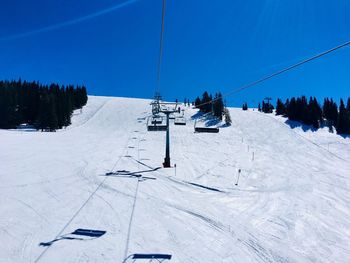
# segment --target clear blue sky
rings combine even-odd
[[[192,99],[204,90],[227,92],[298,61],[350,40],[350,0],[218,0],[167,0],[165,27],[164,52],[161,80],[161,92],[164,98],[170,100],[187,97]],[[74,0],[14,0],[1,0],[0,8],[0,79],[15,79],[38,80],[43,83],[82,84],[86,85],[90,94],[99,95],[151,98],[155,90],[160,28],[162,0]],[[246,100],[251,106],[266,96],[285,98],[291,96],[314,95],[321,99],[325,96],[336,98],[350,96],[350,46],[260,85],[227,98],[227,104],[237,106]]]

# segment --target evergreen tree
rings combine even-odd
[[[304,96],[300,97],[302,98],[297,98],[297,104],[296,111],[297,121],[299,121],[304,122],[304,123],[309,125],[312,124],[311,119],[310,115],[309,117],[308,106],[308,102],[306,97]]]
[[[222,120],[222,116],[224,111],[224,104],[223,102],[221,93],[220,92],[216,94],[215,93],[215,97],[213,103],[213,115],[221,120]]]
[[[297,105],[295,97],[292,97],[288,105],[287,110],[287,117],[291,120],[296,121],[297,119],[296,111]]]
[[[307,114],[308,118],[308,124],[313,126],[315,129],[319,128],[321,120],[322,120],[322,111],[315,97],[313,98],[311,97],[308,104],[307,111],[305,114]]]
[[[338,134],[350,134],[350,114],[345,107],[343,100],[341,99],[339,108],[339,112],[338,117],[336,129]]]
[[[212,100],[212,96],[207,93],[209,92],[205,91],[202,96],[201,104],[200,107],[199,107],[202,112],[207,113],[211,112],[212,110],[212,103],[210,101]]]
[[[39,129],[50,129],[54,130],[70,124],[70,120],[73,110],[80,108],[86,104],[88,98],[86,88],[78,86],[75,88],[71,85],[60,88],[58,84],[42,85],[37,82],[27,82],[20,79],[17,81],[0,81],[0,128],[14,128],[22,123],[30,124],[35,126]]]
[[[336,126],[338,117],[338,109],[337,105],[332,99],[326,98],[324,100],[323,108],[322,106],[323,111],[322,116],[326,121],[326,125],[328,126],[330,131],[333,132],[333,126]]]
[[[50,109],[50,106],[49,95],[46,93],[42,94],[41,93],[40,100],[39,109],[39,113],[37,118],[36,125],[38,129],[41,129],[41,131],[45,131],[44,130],[49,128],[49,115],[48,113]]]
[[[286,108],[284,103],[278,98],[277,100],[276,107],[276,115],[285,115],[286,113]]]
[[[198,96],[195,100],[194,105],[197,109],[198,107],[201,103],[201,101],[199,97]]]
[[[51,94],[49,97],[49,103],[48,120],[48,126],[50,131],[55,131],[57,128],[58,130],[58,119],[56,109],[56,104],[55,97]]]
[[[262,112],[267,113],[272,113],[274,108],[272,104],[268,102],[266,104],[263,100],[262,105]]]

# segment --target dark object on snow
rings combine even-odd
[[[39,243],[39,246],[49,247],[50,246],[54,243],[58,241],[65,240],[90,240],[101,237],[102,236],[107,232],[105,231],[100,230],[84,229],[76,229],[74,232],[58,237],[55,239],[51,241],[47,242],[43,242]],[[78,237],[72,236],[68,236],[71,235],[82,236],[91,237],[91,239],[87,238]]]
[[[167,126],[165,125],[149,125],[148,127],[148,131],[165,131],[167,130]]]
[[[177,125],[186,125],[186,119],[182,117],[178,118],[175,118],[174,124]]]
[[[195,127],[195,132],[202,133],[219,133],[219,128],[213,127]]]
[[[150,131],[166,131],[167,129],[167,127],[163,120],[163,117],[159,117],[151,116],[153,117],[149,117],[147,121],[147,130]]]
[[[83,229],[76,229],[75,231],[70,234],[77,235],[79,235],[93,237],[99,237],[103,236],[106,232],[106,231],[99,230]]]
[[[132,258],[133,259],[153,259],[170,260],[172,257],[172,255],[166,254],[134,254]]]
[[[150,131],[166,131],[167,129],[167,128],[166,124],[163,123],[163,119],[161,118],[157,118],[151,117],[153,118],[149,118],[147,122],[147,130]]]

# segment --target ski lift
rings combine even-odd
[[[197,121],[195,121],[194,128],[194,132],[197,133],[219,133],[219,128],[217,127],[198,127],[197,125]]]
[[[177,125],[186,125],[186,119],[183,117],[177,117],[176,119],[175,117],[174,124]]]
[[[147,121],[147,130],[150,131],[165,131],[167,130],[167,126],[165,122],[164,121],[163,117],[157,117],[151,116],[153,117],[149,117]]]
[[[175,120],[174,119],[176,118],[174,113],[172,113],[169,115],[169,119]]]
[[[153,116],[151,122],[151,124],[161,124],[163,122],[163,118],[159,116]]]

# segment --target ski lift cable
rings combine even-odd
[[[246,89],[259,84],[284,73],[300,66],[307,63],[322,57],[337,50],[345,47],[350,45],[350,41],[349,41],[342,44],[325,51],[316,55],[301,61],[297,63],[285,68],[252,82],[242,86],[241,87],[226,93],[220,97],[211,100],[197,105],[197,107],[212,103],[222,98],[230,96],[239,92]]]
[[[160,90],[160,82],[161,68],[163,55],[164,31],[165,12],[166,6],[166,0],[163,0],[162,9],[162,15],[161,26],[160,39],[159,54],[157,70],[157,79],[156,88],[156,92],[159,92]]]

